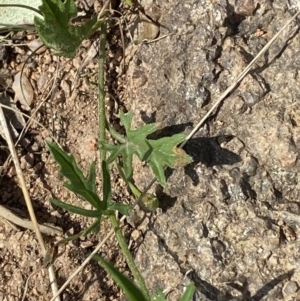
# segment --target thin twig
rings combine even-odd
[[[33,230],[35,229],[32,222],[29,220],[21,218],[16,215],[10,210],[5,207],[0,205],[0,216],[21,227]],[[49,226],[45,225],[40,225],[41,224],[38,225],[42,233],[44,233],[47,235],[60,235],[64,232],[62,230],[56,227]]]
[[[4,134],[15,166],[17,174],[23,194],[25,199],[26,205],[28,209],[30,217],[34,225],[35,230],[37,237],[38,240],[43,254],[46,251],[43,239],[40,231],[38,225],[37,221],[32,204],[28,191],[26,187],[25,181],[20,165],[17,155],[16,150],[9,131],[5,118],[4,113],[1,106],[0,107],[0,124],[2,128]]]
[[[60,145],[58,141],[53,136],[50,130],[49,130],[43,125],[33,118],[33,117],[26,114],[22,112],[19,111],[17,112],[24,116],[28,118],[29,120],[28,122],[32,121],[37,124],[45,130],[50,133],[51,136],[54,141],[59,145]],[[10,164],[11,160],[11,156],[10,154],[4,163],[2,167],[2,170],[5,170],[8,165]],[[17,145],[19,141],[23,136],[23,134],[27,129],[29,125],[27,123],[27,126],[22,130],[16,143],[15,142],[15,146]],[[4,105],[0,103],[0,106],[9,110],[16,111],[16,110],[8,106]]]
[[[44,125],[39,122],[31,116],[27,114],[12,108],[12,107],[5,105],[0,103],[0,106],[4,108],[12,111],[17,112],[19,113],[33,122],[38,125],[45,130],[51,134],[51,131],[47,129]],[[53,137],[52,137],[57,144],[59,144],[59,142]]]
[[[32,277],[43,269],[43,267],[40,268],[34,271],[29,275],[27,279],[24,287],[23,296],[21,301],[24,301],[25,300],[28,289],[29,284],[30,280]]]
[[[103,17],[105,15],[106,11],[105,11],[111,1],[112,0],[107,0],[103,6],[100,12],[99,13],[99,18]]]
[[[16,24],[14,25],[10,24],[0,23],[1,28],[0,29],[0,33],[6,33],[8,31],[21,31],[19,30],[28,31],[35,31],[36,29],[34,25],[32,25],[26,24],[28,25],[20,24]]]

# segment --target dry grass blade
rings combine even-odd
[[[121,76],[125,70],[126,66],[125,65],[125,42],[122,26],[120,18],[119,17],[118,21],[120,32],[121,37],[122,49],[123,53],[122,66],[123,64],[122,70],[120,74],[117,76]]]
[[[9,131],[2,107],[0,105],[0,125],[5,135],[6,140],[15,166],[16,171],[22,191],[29,213],[31,220],[33,224],[36,235],[42,251],[43,257],[46,253],[46,250],[42,235],[39,228],[35,214],[33,208],[29,193],[26,187],[25,181],[20,165],[17,155],[16,150]],[[54,271],[52,266],[48,268],[50,281],[53,294],[57,291],[57,286]],[[61,299],[58,298],[57,301]]]
[[[111,1],[112,0],[107,0],[104,4],[98,16],[99,19],[105,15],[106,11],[107,8]]]
[[[38,240],[43,253],[46,251],[43,239],[40,231],[38,225],[36,217],[33,208],[29,193],[26,187],[25,181],[20,165],[17,155],[15,147],[11,137],[10,132],[7,125],[2,107],[0,109],[0,125],[2,128],[4,135],[5,133],[5,138],[8,144],[9,149],[16,169],[17,174],[23,194],[25,199],[26,205],[28,209],[30,217],[34,226],[37,237]]]
[[[26,117],[30,120],[38,125],[45,130],[50,132],[45,126],[36,120],[31,116],[22,112],[16,110],[6,105],[0,103],[0,106],[7,109],[8,110],[10,110],[18,113]],[[52,137],[57,144],[59,142],[53,138],[55,137]],[[22,135],[23,134],[19,135],[22,136]]]
[[[40,15],[41,15],[41,12],[37,9],[33,7],[27,5],[19,4],[0,4],[0,7],[17,7],[31,10],[35,12]]]

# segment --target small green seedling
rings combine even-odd
[[[167,165],[172,168],[185,165],[192,162],[191,157],[186,154],[183,150],[178,151],[177,145],[181,143],[185,138],[185,134],[176,134],[170,137],[166,137],[155,140],[147,139],[147,136],[156,131],[156,127],[155,124],[148,124],[136,130],[132,130],[131,127],[133,112],[129,112],[125,115],[121,110],[120,115],[121,121],[125,128],[126,136],[123,136],[113,131],[109,131],[120,144],[114,145],[109,144],[106,142],[102,142],[101,147],[111,154],[107,160],[108,164],[112,163],[118,156],[122,156],[125,176],[127,181],[131,181],[133,169],[132,168],[132,159],[134,154],[143,162],[148,163],[159,183],[164,187],[167,185],[164,170]]]
[[[166,166],[173,168],[191,163],[192,159],[181,149],[176,146],[185,139],[185,135],[179,134],[155,140],[146,138],[157,129],[154,124],[149,124],[135,130],[131,129],[133,112],[125,114],[121,111],[120,116],[121,121],[125,128],[126,135],[124,136],[114,131],[108,124],[108,129],[112,136],[117,140],[119,144],[113,145],[106,142],[105,128],[100,134],[102,181],[102,199],[97,193],[95,163],[92,163],[86,177],[76,163],[74,156],[68,154],[56,145],[49,142],[47,144],[54,158],[59,165],[61,174],[69,180],[63,184],[69,190],[79,196],[91,205],[93,209],[88,209],[72,205],[57,199],[51,199],[52,203],[70,212],[95,219],[91,226],[79,233],[60,242],[65,243],[71,239],[86,235],[92,231],[99,232],[103,218],[109,217],[122,252],[131,271],[134,279],[130,279],[123,274],[109,262],[99,255],[95,255],[94,259],[106,270],[123,291],[129,301],[165,301],[166,297],[161,290],[152,297],[141,274],[135,264],[115,215],[116,210],[127,216],[132,208],[130,205],[113,202],[112,197],[112,190],[108,165],[116,161],[121,156],[123,169],[117,164],[120,174],[136,197],[141,199],[139,204],[147,210],[155,210],[159,204],[157,198],[148,194],[141,196],[141,192],[133,185],[132,180],[133,169],[132,162],[134,154],[143,162],[149,164],[158,182],[165,187],[167,183],[164,172]],[[49,47],[54,50],[55,54],[70,57],[74,57],[77,48],[83,40],[95,32],[105,21],[99,20],[95,17],[80,26],[73,26],[70,22],[77,14],[77,10],[73,0],[66,0],[62,2],[58,0],[42,0],[41,12],[45,20],[35,17],[35,25],[43,42]],[[190,301],[195,289],[194,285],[190,284],[179,301]],[[100,91],[99,95],[104,95],[104,83],[99,83]],[[99,67],[102,73],[101,78],[104,78],[104,67],[102,59],[102,66],[99,62]],[[100,107],[104,107],[104,97],[99,97]],[[105,111],[100,113],[100,119],[105,121]],[[126,4],[131,4],[131,0],[124,0]],[[106,160],[106,150],[110,155]],[[105,46],[102,51],[105,52]]]
[[[118,226],[114,215],[116,210],[120,211],[123,215],[128,215],[132,207],[128,205],[113,202],[111,198],[112,191],[109,172],[106,161],[102,161],[103,195],[102,199],[99,198],[96,188],[96,180],[95,163],[91,164],[87,178],[77,165],[74,156],[68,154],[59,147],[47,141],[48,147],[54,158],[60,167],[60,173],[69,180],[63,184],[66,188],[81,197],[91,205],[95,209],[89,210],[69,204],[57,199],[51,199],[52,203],[70,212],[91,218],[95,218],[95,222],[89,227],[73,237],[85,236],[92,231],[99,232],[103,217],[109,216],[114,224],[117,237],[123,252],[128,261],[128,257],[131,264],[131,270],[136,272],[136,267],[124,240]],[[134,281],[125,276],[116,268],[102,257],[99,255],[93,257],[110,275],[116,282],[130,301],[166,301],[166,297],[161,290],[152,298],[149,292],[146,288],[142,279],[139,280],[140,288],[134,282]],[[180,301],[189,301],[194,291],[194,286],[190,283]],[[128,185],[139,195],[141,193],[136,191],[133,184]],[[68,238],[59,243],[65,243],[71,239]],[[155,200],[155,207],[158,205]],[[153,202],[151,198],[151,207]]]

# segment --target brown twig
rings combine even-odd
[[[32,222],[29,220],[21,218],[16,215],[10,210],[5,207],[0,205],[0,216],[9,221],[21,227],[26,228],[32,230],[34,230],[34,226]],[[51,235],[52,236],[56,235],[60,235],[64,232],[62,230],[56,227],[38,224],[39,227],[41,232],[47,235]]]

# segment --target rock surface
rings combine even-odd
[[[300,94],[299,77],[299,47],[300,39],[295,22],[279,38],[256,64],[251,71],[186,146],[185,150],[194,158],[193,164],[169,173],[168,186],[165,190],[157,189],[161,207],[146,232],[144,242],[136,254],[136,258],[150,288],[155,292],[159,287],[170,290],[168,300],[178,300],[186,284],[191,280],[196,284],[196,300],[283,300],[288,289],[284,285],[290,280],[297,288],[300,280],[299,227],[299,190],[300,108],[298,100]],[[294,12],[284,1],[276,0],[250,1],[210,1],[206,0],[166,1],[159,4],[155,1],[145,0],[140,3],[151,18],[151,12],[160,10],[160,35],[169,34],[166,38],[154,43],[141,45],[130,65],[128,74],[127,105],[135,111],[135,126],[155,121],[161,130],[157,132],[157,137],[182,132],[188,133],[206,113],[217,98],[234,80],[261,49],[282,27]],[[151,171],[137,164],[135,178],[140,187],[145,187],[151,180]],[[185,27],[194,29],[186,33]]]

